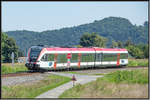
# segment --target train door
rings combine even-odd
[[[95,66],[100,67],[101,67],[102,63],[102,51],[95,51]]]
[[[97,53],[96,56],[95,65],[100,67],[100,66],[102,63],[102,53]]]

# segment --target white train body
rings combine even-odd
[[[120,66],[124,66],[128,64],[128,51],[125,49],[107,48],[62,48],[58,47],[52,48],[48,48],[36,46],[32,46],[34,47],[29,48],[28,55],[27,63],[25,64],[28,69],[31,70],[35,70],[44,69],[48,70],[53,69],[57,69],[74,68],[93,67],[97,67],[112,66],[116,67]]]

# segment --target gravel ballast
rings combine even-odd
[[[28,75],[22,76],[10,77],[6,77],[1,79],[2,81],[2,86],[8,86],[20,84],[25,83],[29,83],[41,80],[45,78],[46,76],[51,75],[49,73],[46,73],[42,74],[38,74]]]

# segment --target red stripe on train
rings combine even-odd
[[[45,48],[49,51],[93,51],[97,50],[95,51],[128,51],[126,49],[122,49],[112,48],[95,48],[96,49],[94,50],[94,48],[61,48],[57,47],[58,48]]]

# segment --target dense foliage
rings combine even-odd
[[[82,35],[80,39],[80,45],[84,47],[91,47],[89,46],[98,47],[105,47],[105,46],[107,39],[98,35],[99,34],[94,33],[90,34],[91,33],[86,33]]]
[[[127,19],[119,17],[110,17],[97,21],[92,22],[94,23],[85,24],[68,28],[64,28],[56,30],[49,30],[41,32],[36,32],[24,30],[20,31],[10,31],[6,32],[7,34],[15,39],[17,44],[22,51],[26,52],[29,47],[33,45],[43,44],[45,45],[62,46],[66,46],[79,45],[81,35],[82,36],[85,32],[91,33],[95,32],[96,33],[103,37],[107,38],[108,41],[106,45],[107,47],[111,47],[112,45],[112,41],[121,42],[118,44],[120,48],[121,47],[123,42],[129,40],[135,44],[147,44],[148,42],[148,24],[147,20],[143,25],[138,26],[134,25]]]
[[[16,44],[15,40],[12,38],[8,37],[8,35],[4,33],[2,33],[1,36],[2,40],[1,38],[1,61],[4,62],[11,62],[12,61],[11,56],[12,52],[14,52],[14,59],[16,60],[18,56],[18,46]]]

